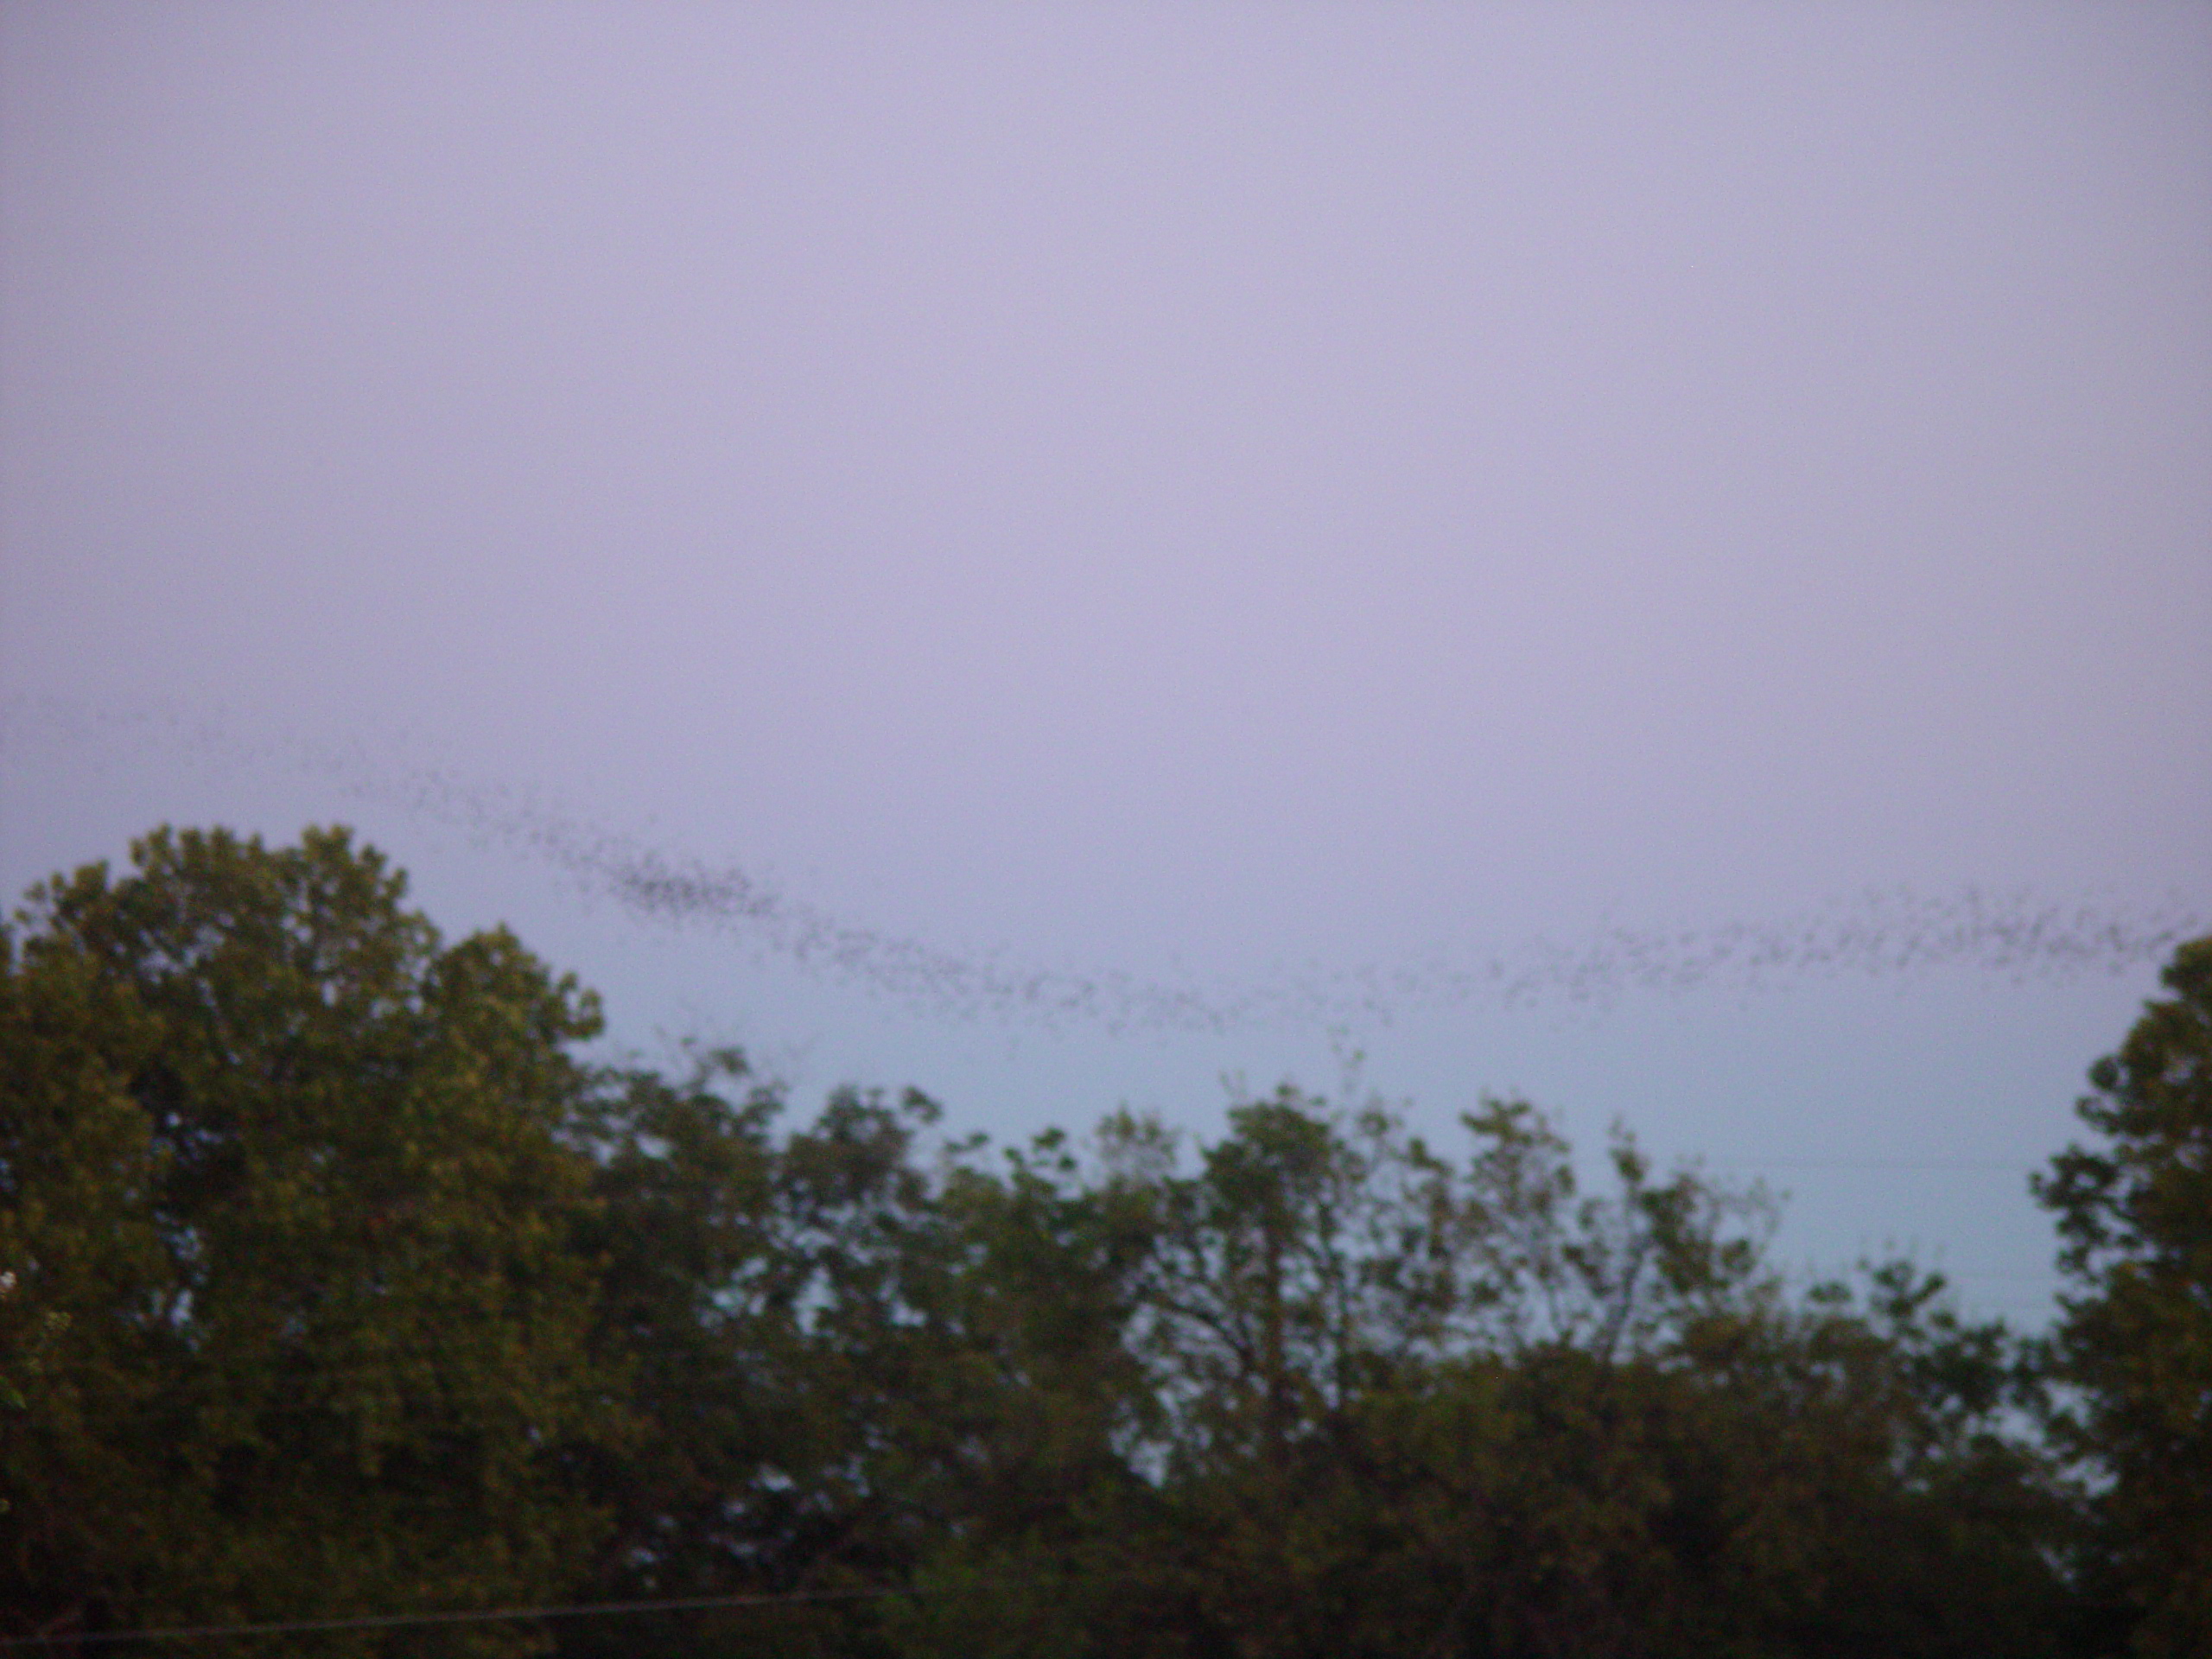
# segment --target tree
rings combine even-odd
[[[729,1653],[1221,1659],[2024,1654],[2056,1650],[2054,1492],[2035,1450],[2006,1432],[2016,1350],[2000,1327],[1961,1324],[1932,1279],[1898,1267],[1794,1299],[1761,1261],[1765,1206],[1685,1168],[1659,1176],[1624,1134],[1594,1188],[1544,1115],[1519,1102],[1485,1102],[1447,1157],[1378,1103],[1346,1110],[1290,1087],[1231,1107],[1225,1135],[1188,1156],[1157,1121],[1116,1114],[1087,1149],[1053,1131],[999,1157],[979,1137],[939,1145],[928,1098],[839,1089],[810,1123],[782,1128],[783,1090],[715,1052],[684,1078],[582,1064],[594,1004],[499,930],[446,945],[378,856],[333,830],[276,850],[219,832],[148,836],[120,877],[97,865],[37,889],[0,941],[0,1635],[533,1604],[745,1598],[747,1604],[628,1618],[284,1638],[268,1650],[493,1654],[553,1640],[575,1659]],[[2202,972],[2195,1015],[2163,1014],[2101,1081],[2117,1131],[2196,1077],[2200,1139],[2166,1160],[2063,1159],[2079,1248],[2156,1268],[2175,1224],[2202,1213]],[[2112,1553],[2145,1583],[2190,1515],[2138,1497],[2157,1477],[2114,1455]],[[2080,1306],[2075,1376],[2094,1407],[2101,1363],[2133,1382],[2158,1303],[2101,1315]],[[2118,1446],[2145,1418],[2132,1406],[2084,1412],[2082,1445]]]
[[[1658,1178],[1625,1135],[1614,1140],[1611,1191],[1583,1192],[1564,1139],[1528,1104],[1492,1101],[1464,1119],[1470,1154],[1450,1163],[1377,1107],[1346,1113],[1289,1088],[1231,1109],[1230,1134],[1179,1173],[1173,1136],[1143,1120],[1110,1119],[1104,1136],[1112,1178],[1150,1210],[1154,1244],[1138,1276],[1129,1341],[1152,1370],[1160,1425],[1147,1465],[1167,1511],[1122,1593],[1151,1645],[1124,1638],[1116,1650],[1305,1659],[1305,1656],[1833,1655],[1955,1656],[2050,1652],[2058,1585],[2044,1556],[2056,1510],[2032,1452],[1999,1432],[2012,1373],[2002,1330],[1962,1324],[1942,1304],[1942,1283],[1898,1267],[1875,1272],[1864,1298],[1836,1286],[1795,1305],[1759,1257],[1765,1206],[1684,1169]]]
[[[2088,1074],[2095,1092],[2077,1103],[2081,1118],[2104,1138],[2097,1146],[2069,1147],[2033,1185],[2038,1198],[2056,1214],[2063,1269],[2074,1282],[2055,1343],[2055,1379],[2072,1390],[2071,1405],[2055,1417],[2058,1436],[2103,1483],[2092,1506],[2099,1523],[2097,1570],[2125,1605],[2137,1652],[2160,1656],[2212,1652],[2212,938],[2182,944],[2161,976],[2171,996],[2149,1001],[2117,1054],[2099,1059]]]
[[[591,1265],[575,1246],[591,1170],[563,1136],[590,1080],[569,1050],[598,1029],[594,1001],[498,930],[445,945],[378,855],[333,829],[277,849],[223,832],[159,831],[134,843],[130,873],[93,864],[35,890],[0,953],[0,1353],[21,1407],[0,1412],[0,1612],[15,1632],[378,1613],[526,1601],[566,1587],[598,1520],[558,1479],[557,1452],[593,1423],[607,1395],[585,1347],[594,1296]],[[496,1629],[414,1638],[410,1650],[494,1651],[530,1639]]]

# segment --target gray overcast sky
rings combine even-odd
[[[1440,1116],[1485,1086],[1529,1088],[1589,1137],[1618,1112],[1664,1146],[1765,1164],[1795,1190],[1808,1252],[1914,1238],[1999,1286],[2039,1273],[2049,1246],[2016,1171],[2056,1148],[2081,1071],[2153,984],[2149,936],[2212,907],[2212,8],[2133,5],[103,5],[0,6],[0,874],[12,889],[167,817],[293,833],[308,819],[353,820],[406,862],[449,925],[501,918],[608,992],[618,1031],[741,1036],[802,1082],[923,1080],[969,1125],[1013,1134],[1134,1100],[1207,1122],[1224,1069],[1331,1083],[1332,1044]],[[704,873],[688,921],[640,919],[636,854]],[[2016,945],[2037,914],[2072,955]]]

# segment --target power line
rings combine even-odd
[[[0,1637],[0,1649],[108,1644],[130,1642],[210,1640],[273,1634],[299,1634],[600,1616],[611,1617],[749,1606],[872,1599],[907,1592],[895,1586],[560,1605],[486,1610],[365,1616],[356,1618],[153,1628],[129,1630]]]
[[[2043,1172],[2046,1164],[1964,1159],[1866,1158],[1722,1158],[1707,1160],[1712,1168],[1726,1172],[1794,1169],[1824,1171],[1928,1173],[1974,1173],[2031,1174]]]

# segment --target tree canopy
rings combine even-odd
[[[2061,1440],[2104,1481],[2096,1500],[2098,1569],[2142,1654],[2183,1656],[2212,1651],[2212,938],[2183,945],[2162,977],[2171,996],[2151,1001],[2118,1052],[2095,1063],[2078,1114],[2102,1139],[2062,1153],[2036,1188],[2056,1214],[2063,1245],[2061,1264],[2074,1283],[2057,1337],[2054,1379],[2070,1391],[2056,1421]]]
[[[554,1456],[612,1397],[588,1350],[594,1274],[573,1241],[590,1177],[561,1138],[588,1082],[569,1046],[598,1028],[592,1001],[497,931],[448,945],[403,902],[404,880],[340,831],[309,832],[298,847],[275,850],[219,832],[151,835],[122,878],[95,864],[33,893],[22,938],[0,947],[0,1361],[18,1407],[0,1444],[10,1605],[20,1629],[202,1624],[354,1614],[543,1597],[563,1586],[597,1518],[560,1476]]]
[[[1687,1167],[1661,1173],[1621,1134],[1593,1186],[1546,1115],[1522,1101],[1488,1100],[1433,1145],[1382,1103],[1281,1090],[1236,1103],[1211,1141],[1128,1113],[1010,1149],[948,1136],[927,1097],[840,1090],[805,1122],[733,1051],[674,1071],[588,1062],[595,1003],[499,930],[445,944],[378,854],[332,830],[280,849],[216,831],[150,835],[120,874],[96,864],[34,890],[0,950],[0,1636],[580,1605],[720,1599],[684,1611],[267,1635],[263,1650],[420,1653],[1236,1656],[1964,1655],[2185,1649],[2190,1613],[2159,1577],[2203,1500],[2171,1465],[2201,1451],[2202,1240],[2203,953],[2098,1082],[2112,1154],[2069,1153],[2049,1186],[2082,1279],[2056,1362],[2075,1402],[2059,1451],[2113,1471],[2090,1502],[2032,1429],[2031,1348],[1952,1312],[1939,1281],[1900,1263],[1794,1294],[1764,1261],[1770,1207]]]

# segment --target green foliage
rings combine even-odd
[[[664,1650],[932,1655],[1956,1654],[2054,1652],[2063,1589],[2047,1558],[2062,1513],[2034,1452],[1999,1431],[2017,1379],[2002,1330],[1961,1324],[1930,1280],[1893,1267],[1793,1306],[1758,1263],[1765,1209],[1683,1171],[1656,1179],[1630,1142],[1616,1143],[1610,1192],[1582,1194],[1563,1141],[1526,1104],[1494,1102],[1468,1118],[1466,1155],[1449,1163],[1375,1106],[1346,1114],[1290,1089],[1232,1109],[1228,1135],[1190,1160],[1160,1124],[1121,1114],[1103,1125],[1090,1162],[1056,1135],[995,1162],[973,1141],[924,1160],[915,1139],[927,1110],[842,1094],[812,1127],[778,1135],[772,1091],[686,1109],[742,1133],[723,1200],[691,1184],[696,1212],[741,1215],[759,1256],[678,1251],[715,1274],[683,1300],[723,1346],[656,1408],[669,1443],[721,1448],[691,1508],[651,1504],[652,1548],[621,1590],[904,1585],[906,1595],[849,1611],[730,1617]],[[662,1116],[606,1166],[662,1165],[656,1188],[696,1156]],[[688,1424],[747,1421],[770,1413],[772,1431],[702,1440]],[[646,1650],[612,1633],[563,1637],[574,1653]]]
[[[13,1285],[1,1313],[10,1382],[27,1404],[4,1419],[0,1596],[16,1630],[331,1616],[528,1599],[563,1586],[597,1519],[555,1480],[549,1452],[581,1432],[604,1395],[584,1348],[593,1285],[569,1240],[589,1172],[558,1136],[586,1081],[565,1046],[597,1028],[592,1001],[496,931],[445,947],[378,857],[333,830],[278,851],[226,835],[160,832],[136,843],[129,874],[93,865],[35,891],[4,959],[5,1093],[0,1095],[0,1260]],[[512,1638],[484,1631],[441,1639],[452,1650],[509,1646]]]
[[[1167,1659],[2055,1654],[2069,1625],[2070,1512],[2018,1409],[2035,1382],[2003,1327],[1962,1323],[1934,1280],[1897,1264],[1794,1298],[1762,1263],[1770,1207],[1686,1168],[1662,1173],[1617,1133],[1605,1180],[1586,1187],[1558,1130],[1526,1103],[1487,1101],[1434,1147],[1378,1103],[1334,1105],[1291,1088],[1236,1104],[1210,1145],[1122,1112],[1086,1141],[940,1142],[930,1100],[841,1090],[805,1122],[732,1051],[699,1055],[684,1076],[582,1065],[596,1007],[499,931],[444,945],[378,855],[332,830],[276,850],[219,833],[149,836],[121,878],[95,866],[38,890],[0,945],[0,1611],[10,1632],[658,1598],[782,1597],[721,1611],[318,1637],[328,1651],[497,1652],[556,1643],[565,1655],[1083,1656]],[[2056,1180],[2076,1268],[2094,1282],[2067,1331],[2077,1452],[2113,1456],[2109,1558],[2141,1584],[2170,1524],[2174,1405],[2126,1392],[2194,1362],[2137,1351],[2203,1304],[2138,1300],[2201,1257],[2202,1111],[2202,1007],[2160,1021],[2102,1080],[2117,1154],[2069,1154]],[[2146,1151],[2179,1111],[2199,1127],[2163,1164]]]
[[[2035,1184],[2038,1197],[2056,1212],[2063,1244],[2060,1265],[2075,1283],[2056,1344],[2056,1379],[2070,1387],[2070,1406],[2055,1417],[2059,1437],[2099,1479],[2095,1568],[2131,1625],[2136,1652],[2177,1656],[2212,1652],[2212,938],[2182,945],[2163,977],[2172,996],[2150,1001],[2118,1053],[2098,1061],[2088,1075],[2096,1093],[2079,1102],[2080,1116],[2103,1138],[2098,1146],[2069,1147]]]
[[[1375,1106],[1344,1116],[1290,1089],[1231,1112],[1231,1134],[1180,1175],[1157,1127],[1119,1119],[1106,1135],[1112,1179],[1147,1198],[1159,1236],[1131,1327],[1166,1414],[1150,1465],[1166,1519],[1152,1546],[1141,1630],[1160,1652],[1253,1655],[1959,1654],[2045,1651],[2056,1586],[2037,1548],[2054,1516],[2033,1458],[1995,1432],[2005,1392],[1974,1362],[2002,1364],[1999,1332],[1960,1326],[1898,1269],[1875,1277],[1865,1307],[1837,1288],[1796,1309],[1758,1264],[1766,1209],[1685,1170],[1657,1180],[1630,1141],[1616,1138],[1610,1192],[1582,1194],[1563,1140],[1527,1104],[1492,1102],[1464,1120],[1470,1149],[1451,1164]],[[1125,1631],[1101,1650],[1153,1651]]]

